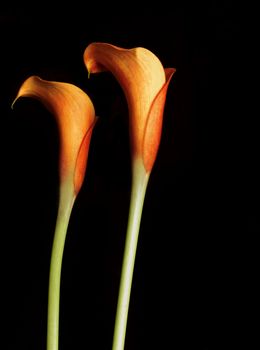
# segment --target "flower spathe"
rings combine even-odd
[[[65,183],[74,185],[74,195],[76,196],[80,189],[84,178],[91,136],[96,120],[94,107],[88,95],[79,88],[71,84],[60,82],[44,80],[36,76],[31,76],[23,83],[14,102],[20,97],[31,97],[40,100],[55,117],[58,127],[60,139],[60,153],[59,166],[61,186]]]
[[[141,47],[130,49],[125,49],[106,43],[92,43],[86,49],[84,53],[84,61],[89,73],[96,73],[104,71],[110,71],[118,81],[124,91],[128,106],[129,112],[129,126],[132,162],[132,177],[131,194],[127,229],[118,298],[113,341],[112,350],[123,350],[124,346],[131,289],[139,231],[144,200],[149,177],[155,161],[161,137],[163,115],[167,89],[171,78],[176,69],[170,68],[164,69],[159,59],[150,51]]]
[[[95,73],[105,71],[111,71],[121,86],[125,94],[129,110],[129,117],[130,137],[132,156],[133,160],[141,158],[146,172],[150,173],[154,164],[160,143],[164,108],[167,90],[171,78],[175,71],[175,68],[170,68],[164,69],[159,59],[150,51],[141,47],[130,49],[125,49],[106,43],[92,43],[86,49],[84,53],[84,61],[89,73]]]
[[[49,81],[44,80],[36,76],[30,76],[22,85],[14,102],[20,97],[31,97],[40,100],[55,117],[58,127],[60,143],[60,153],[59,166],[60,180],[59,203],[52,249],[49,279],[48,311],[47,334],[47,350],[58,350],[59,334],[59,316],[60,294],[61,267],[65,241],[67,230],[72,209],[77,195],[82,185],[85,173],[92,131],[96,121],[94,106],[87,94],[77,87],[71,84],[61,82]]]

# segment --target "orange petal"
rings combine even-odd
[[[80,189],[83,182],[87,163],[88,155],[88,151],[86,155],[86,150],[89,150],[89,148],[92,132],[94,127],[97,120],[97,118],[95,118],[94,122],[90,126],[85,135],[80,146],[76,162],[74,178],[74,183],[75,193],[78,193]]]
[[[49,111],[53,113],[57,121],[60,137],[60,173],[61,181],[67,181],[70,176],[74,186],[75,194],[77,194],[82,184],[84,177],[88,152],[91,133],[96,119],[94,107],[89,97],[80,89],[72,84],[42,80],[42,79],[36,76],[31,76],[24,82],[19,91],[15,101],[20,97],[32,97],[41,101]]]
[[[160,142],[161,136],[164,108],[168,86],[171,79],[176,70],[173,68],[166,68],[165,71],[166,78],[166,82],[161,89],[153,101],[149,112],[144,132],[143,145],[143,160],[146,171],[150,172],[153,166],[156,157]]]
[[[158,93],[164,85],[166,80],[163,66],[157,57],[150,51],[141,47],[130,49],[124,49],[105,43],[92,43],[86,49],[84,53],[84,61],[89,72],[96,73],[105,70],[111,71],[121,85],[127,100],[129,111],[130,137],[133,157],[142,156],[143,139],[149,111],[154,100]]]

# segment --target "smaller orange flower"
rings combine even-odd
[[[80,89],[72,84],[57,82],[43,80],[36,76],[30,76],[22,85],[14,102],[20,97],[31,97],[40,100],[55,117],[58,125],[60,140],[60,167],[59,165],[60,179],[59,206],[58,210],[54,237],[51,257],[49,281],[48,313],[47,332],[47,350],[58,350],[59,330],[60,283],[61,273],[62,259],[66,235],[72,208],[77,195],[82,185],[85,173],[90,142],[92,131],[96,121],[95,112],[93,105],[89,97]]]
[[[170,80],[175,71],[173,68],[164,69],[158,58],[150,51],[141,47],[130,49],[123,49],[107,43],[92,43],[86,49],[84,53],[84,61],[89,73],[95,73],[107,70],[112,72],[122,87],[128,103],[129,113],[130,139],[133,159],[141,158],[147,174],[151,172],[156,157],[160,142],[164,108],[167,90]]]
[[[40,100],[55,117],[58,127],[60,138],[60,177],[61,185],[64,183],[72,183],[74,187],[74,195],[76,196],[80,189],[84,178],[91,136],[96,120],[94,107],[90,99],[87,94],[77,87],[71,84],[44,80],[36,76],[31,76],[22,85],[14,102],[20,97],[32,97]]]

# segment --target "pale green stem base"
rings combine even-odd
[[[113,343],[112,350],[123,350],[124,348],[126,329],[129,305],[131,289],[134,267],[139,231],[145,195],[150,173],[146,173],[143,163],[141,159],[135,159],[133,163],[132,174],[132,183],[130,205],[126,238],[121,277],[118,300],[115,324]]]
[[[60,292],[60,283],[62,260],[65,240],[69,221],[75,198],[73,186],[71,186],[71,180],[66,183],[63,183],[60,190],[60,196],[58,213],[56,223],[52,252],[50,266],[49,285],[48,308],[47,331],[47,350],[58,350],[59,332],[59,314]]]

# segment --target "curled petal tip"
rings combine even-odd
[[[14,108],[14,106],[19,97],[18,95],[13,101],[11,105],[11,109],[13,110]]]
[[[176,68],[165,68],[165,70],[166,82],[170,82],[171,79],[174,73],[175,75],[176,71]]]

